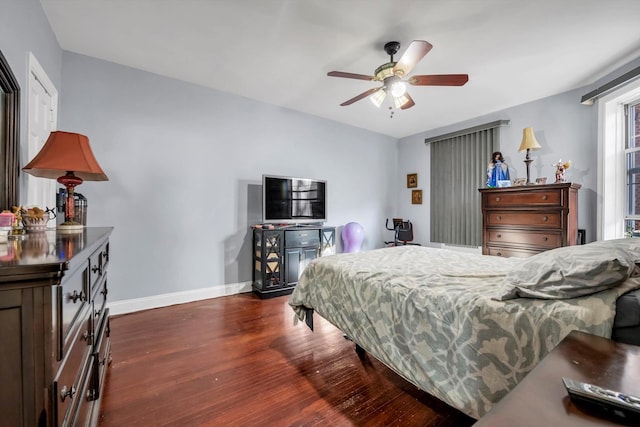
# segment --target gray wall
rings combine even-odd
[[[395,139],[322,119],[65,51],[63,55],[63,91],[60,128],[89,135],[96,158],[111,180],[107,182],[86,182],[76,189],[88,198],[88,225],[114,225],[110,274],[113,301],[252,281],[251,225],[261,221],[261,177],[263,173],[326,179],[328,183],[328,225],[340,226],[351,221],[358,221],[366,229],[365,248],[380,247],[385,237],[384,220],[391,210],[388,202],[395,184],[387,177],[396,175],[397,151]]]

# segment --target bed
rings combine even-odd
[[[555,249],[527,258],[504,258],[457,251],[416,246],[403,246],[317,258],[306,268],[289,300],[297,319],[312,327],[315,312],[337,327],[360,347],[416,386],[475,418],[480,418],[524,377],[557,344],[573,329],[611,338],[618,298],[639,289],[640,239],[622,239]]]

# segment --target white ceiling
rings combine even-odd
[[[640,0],[243,0],[41,0],[44,10],[63,49],[311,114],[399,138],[450,124],[589,84],[616,68],[640,56]],[[333,70],[372,75],[375,68],[389,60],[382,46],[390,40],[402,42],[398,57],[413,39],[429,41],[434,46],[409,75],[469,73],[469,82],[463,87],[408,87],[416,104],[412,109],[390,113],[387,102],[379,109],[366,99],[343,108],[339,104],[376,85],[376,82],[330,77],[325,74]]]

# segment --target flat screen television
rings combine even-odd
[[[326,219],[326,181],[322,180],[269,175],[263,175],[262,180],[263,194],[262,213],[263,223],[284,223],[288,224],[295,223],[324,223]]]

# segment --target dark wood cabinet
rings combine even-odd
[[[106,303],[108,289],[109,237],[113,228],[87,228],[76,234],[60,234],[53,230],[20,236],[0,246],[0,376],[2,384],[0,388],[0,424],[14,426],[72,426],[97,425],[106,368],[110,360],[109,319]]]
[[[335,253],[335,227],[321,226],[302,226],[300,227],[280,227],[271,229],[261,228],[254,228],[253,233],[254,256],[253,291],[262,298],[267,298],[290,294],[295,287],[302,272],[309,262],[319,256],[329,255]]]
[[[549,249],[577,244],[578,221],[578,191],[581,185],[573,183],[558,183],[560,184],[520,186],[501,188],[487,188],[479,189],[482,198],[483,240],[482,253],[487,255],[527,257]]]

